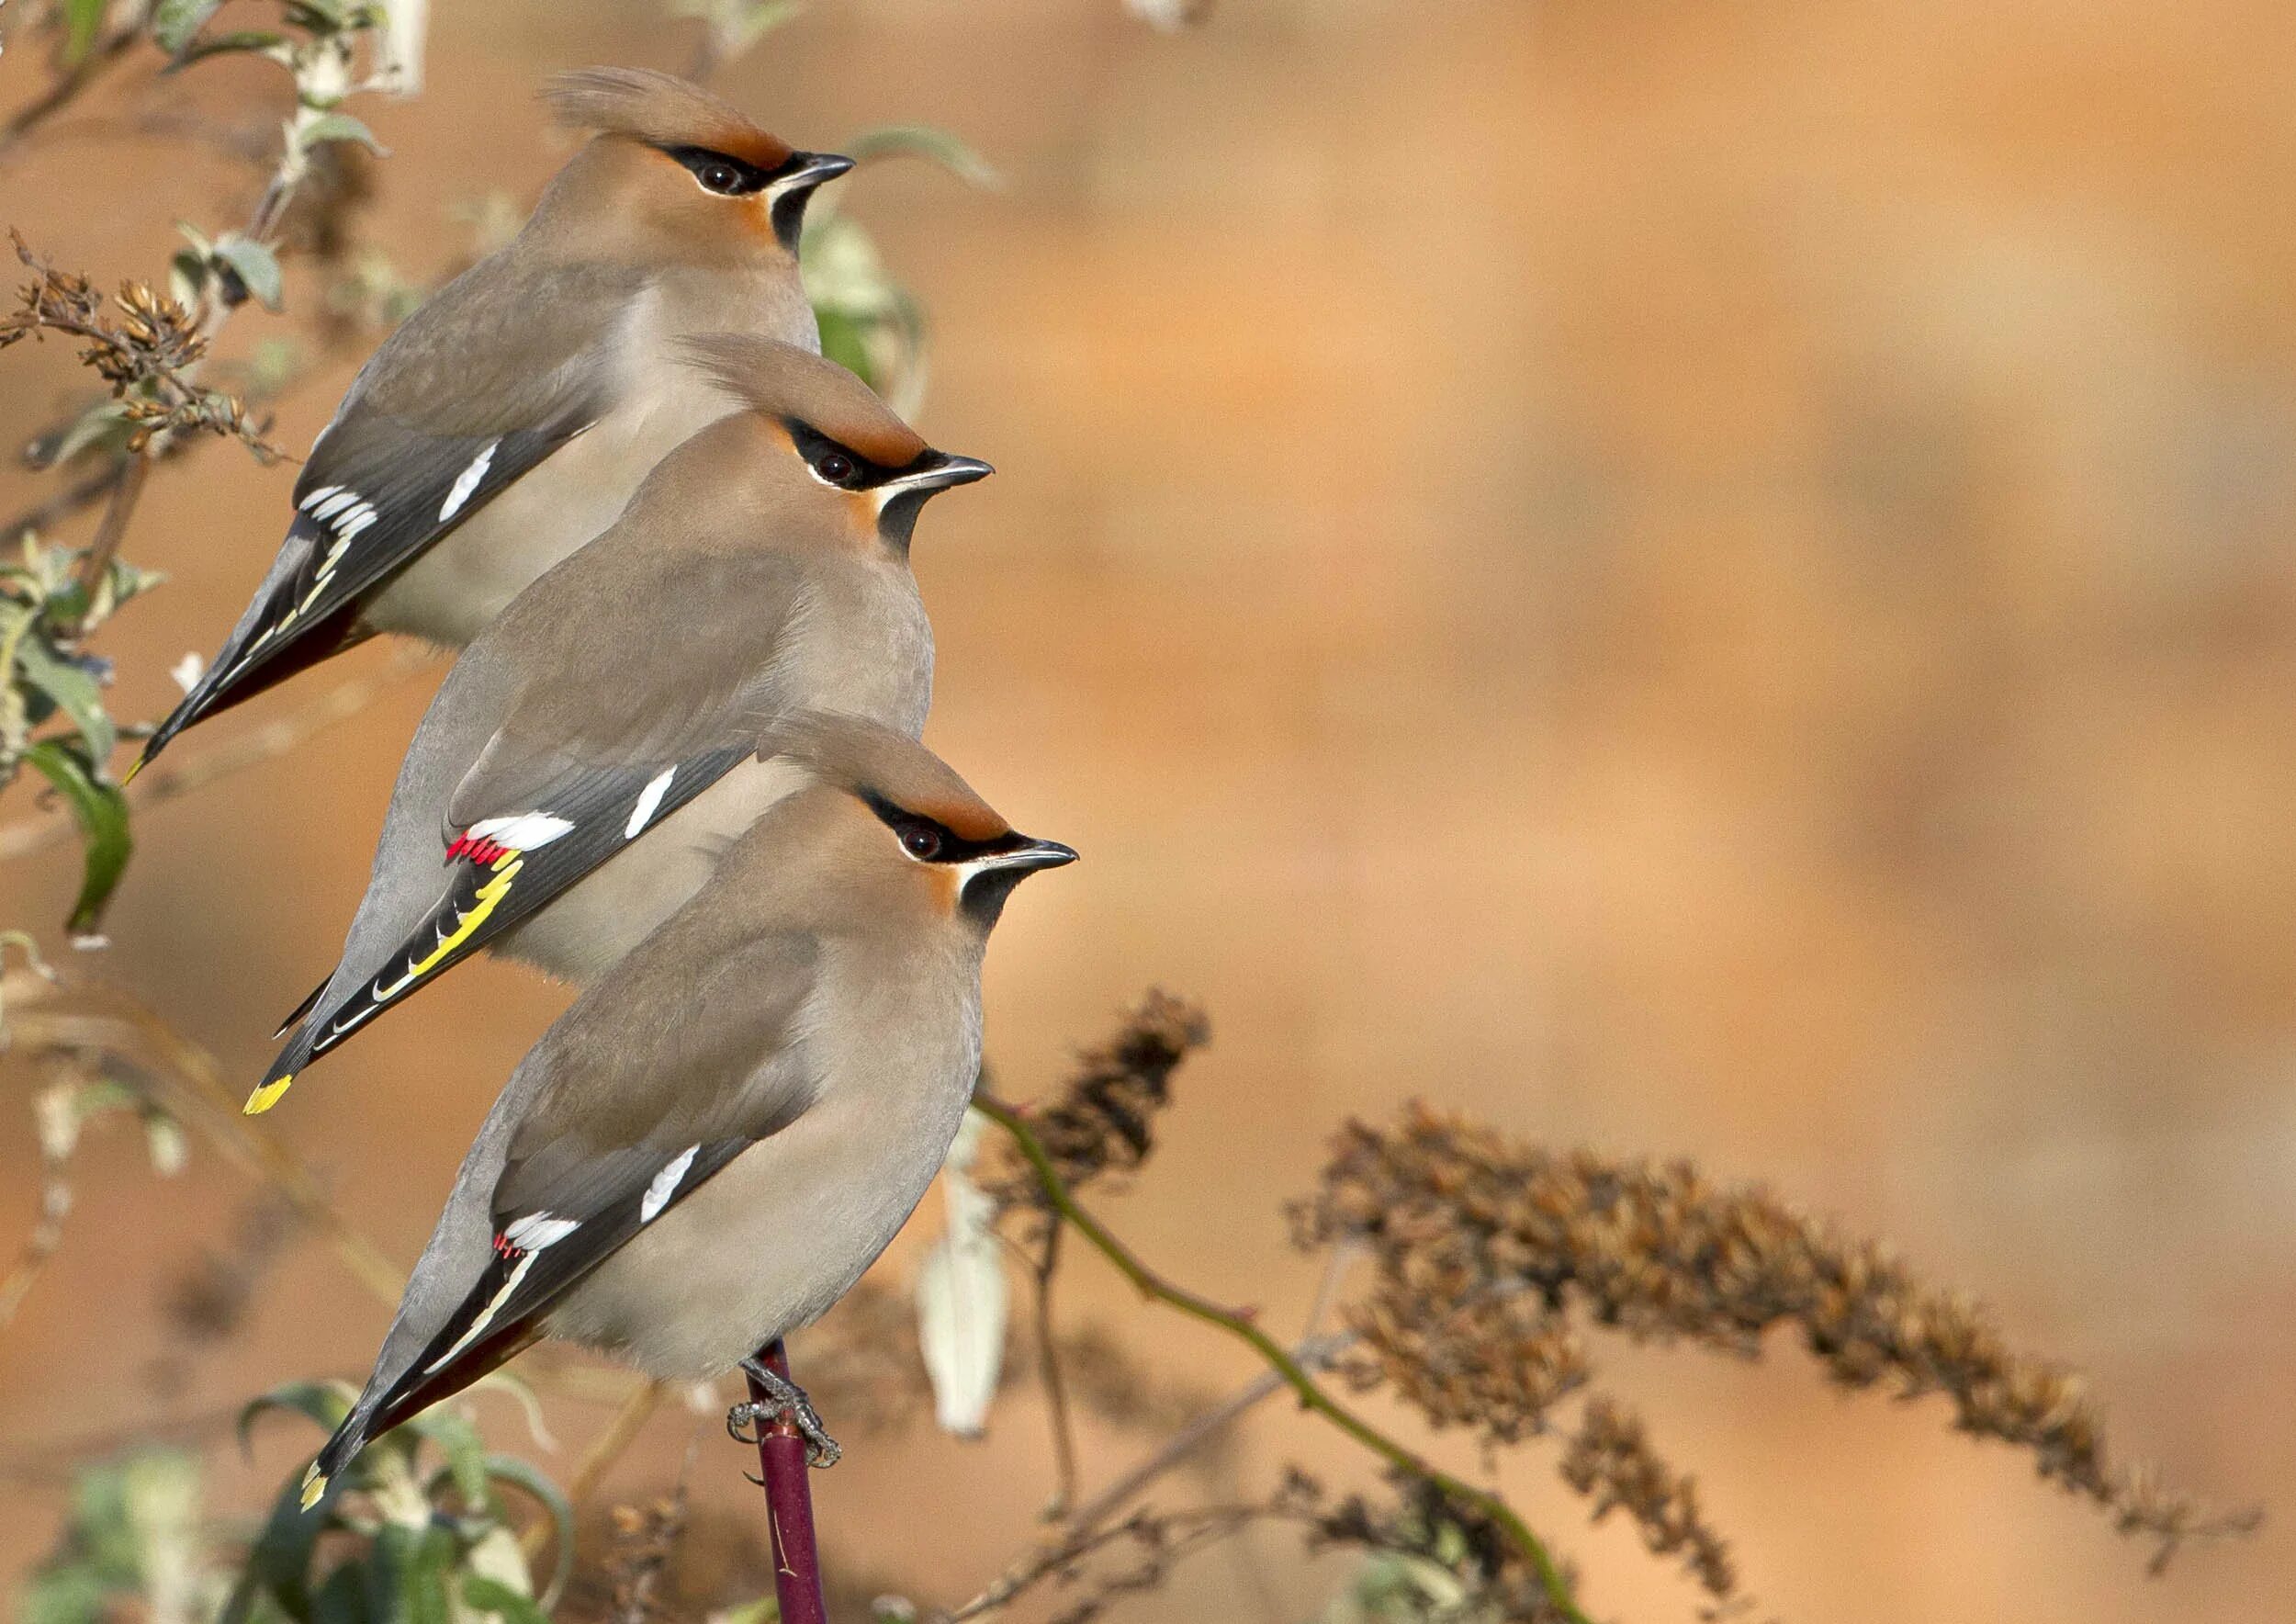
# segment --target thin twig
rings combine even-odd
[[[113,484],[93,540],[81,561],[78,578],[82,592],[89,602],[89,617],[95,615],[99,588],[121,543],[129,519],[144,490],[152,460],[149,455],[140,453],[130,456],[117,482]]]
[[[157,1067],[152,1074],[173,1115],[197,1124],[212,1143],[244,1171],[278,1190],[302,1220],[328,1239],[351,1272],[388,1306],[396,1306],[406,1277],[335,1208],[309,1167],[280,1141],[242,1114],[237,1097],[224,1085],[222,1066],[205,1049],[178,1033],[147,1009],[115,989],[45,982],[33,975],[6,977],[9,1028],[14,1042],[32,1050],[96,1048],[120,1054],[140,1054]],[[100,991],[111,1012],[93,1012],[59,1006],[66,991],[80,998]]]
[[[0,525],[0,541],[11,541],[28,532],[41,532],[91,504],[103,500],[127,477],[129,462],[146,459],[123,457],[112,461],[97,472],[32,506]]]
[[[666,1382],[647,1378],[637,1382],[608,1427],[583,1456],[568,1485],[568,1499],[578,1509],[594,1494],[605,1474],[634,1442],[660,1404],[668,1391]]]
[[[1046,1522],[1060,1520],[1076,1497],[1078,1472],[1073,1417],[1052,1323],[1052,1298],[1063,1225],[1047,1221],[1042,1247],[1033,1264],[1035,1326],[1040,1356],[1041,1375],[1045,1390],[1054,1458],[1055,1482],[1054,1492],[1040,1516]]]
[[[631,1387],[628,1395],[603,1432],[584,1453],[568,1486],[568,1499],[578,1514],[594,1494],[604,1475],[635,1441],[658,1409],[667,1391],[665,1382],[644,1378]],[[530,1561],[541,1552],[556,1528],[551,1518],[538,1519],[522,1538],[522,1546]]]
[[[251,730],[230,742],[187,760],[180,766],[164,766],[141,773],[126,792],[131,806],[139,810],[181,797],[213,782],[285,755],[320,733],[359,713],[405,679],[433,661],[433,651],[418,642],[397,647],[381,671],[342,683],[310,705]],[[18,859],[62,842],[75,834],[74,823],[61,808],[52,816],[24,819],[0,828],[0,863]]]
[[[1297,1520],[1298,1512],[1277,1506],[1240,1505],[1206,1506],[1154,1517],[1142,1513],[1113,1528],[1090,1531],[1073,1531],[1058,1542],[1045,1547],[958,1608],[931,1615],[935,1624],[960,1624],[1002,1611],[1026,1591],[1052,1576],[1070,1574],[1086,1559],[1128,1539],[1141,1539],[1168,1562],[1196,1545],[1235,1533],[1257,1520]]]
[[[51,1083],[36,1096],[32,1105],[39,1122],[41,1181],[35,1224],[5,1280],[0,1280],[0,1328],[9,1324],[62,1243],[72,1203],[72,1190],[67,1167],[76,1132],[71,1122],[73,1082],[68,1077]],[[52,1113],[65,1113],[60,1123]]]
[[[1153,1483],[1183,1463],[1196,1449],[1267,1399],[1289,1387],[1289,1378],[1278,1370],[1263,1371],[1225,1399],[1191,1419],[1132,1468],[1067,1517],[1064,1530],[1072,1537],[1106,1521]],[[1304,1370],[1322,1370],[1356,1341],[1354,1332],[1305,1339],[1292,1349],[1293,1357]]]
[[[1289,1384],[1279,1371],[1271,1370],[1262,1373],[1228,1398],[1194,1417],[1131,1469],[1067,1518],[1067,1533],[1073,1537],[1107,1519],[1148,1485],[1183,1462],[1195,1449]],[[1345,1240],[1328,1248],[1325,1268],[1292,1354],[1305,1369],[1322,1370],[1357,1339],[1352,1331],[1320,1336],[1321,1324],[1332,1306],[1344,1276],[1362,1250],[1356,1244]]]
[[[112,65],[121,59],[141,35],[142,19],[140,15],[134,23],[97,42],[81,62],[61,75],[39,96],[12,114],[0,128],[0,152],[5,152],[73,102]]]
[[[1561,1573],[1541,1541],[1503,1498],[1444,1472],[1333,1399],[1296,1357],[1246,1314],[1225,1307],[1169,1281],[1149,1267],[1075,1201],[1043,1145],[1014,1108],[993,1097],[976,1093],[974,1103],[1007,1131],[1035,1171],[1048,1201],[1060,1217],[1075,1226],[1145,1296],[1224,1331],[1251,1347],[1297,1395],[1301,1404],[1396,1468],[1436,1484],[1449,1496],[1479,1509],[1498,1524],[1521,1551],[1559,1614],[1572,1624],[1587,1624]]]
[[[236,1400],[202,1410],[163,1416],[143,1415],[96,1429],[28,1437],[11,1437],[0,1449],[0,1482],[46,1487],[69,1487],[79,1475],[86,1460],[119,1456],[162,1444],[197,1447],[231,1437],[245,1401]]]
[[[1279,1370],[1264,1371],[1221,1403],[1197,1415],[1066,1520],[1071,1537],[1106,1520],[1156,1480],[1185,1462],[1199,1447],[1289,1384]],[[1352,1329],[1320,1335],[1320,1327],[1334,1302],[1345,1273],[1364,1250],[1353,1240],[1341,1240],[1328,1248],[1324,1271],[1292,1355],[1305,1370],[1320,1371],[1327,1368],[1359,1339]]]

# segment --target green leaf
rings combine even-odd
[[[329,112],[300,127],[297,137],[306,150],[327,142],[339,141],[356,141],[379,156],[388,156],[388,151],[364,122],[353,116],[338,112]]]
[[[209,262],[201,253],[186,248],[176,251],[170,258],[170,294],[180,303],[188,308],[195,304],[204,290],[211,269]]]
[[[867,325],[839,309],[816,307],[816,315],[820,335],[820,352],[823,356],[849,369],[874,390],[880,383],[866,342]]]
[[[351,8],[342,0],[288,0],[286,8],[289,21],[315,34],[325,35],[342,31],[352,25]]]
[[[73,1564],[35,1573],[24,1585],[17,1599],[17,1624],[96,1624],[112,1616],[112,1605],[118,1598],[101,1577],[84,1566]]]
[[[151,28],[154,39],[163,50],[173,55],[184,51],[199,30],[220,6],[221,0],[160,0],[152,15]]]
[[[899,156],[917,157],[935,164],[968,184],[986,189],[999,189],[1004,184],[1001,175],[962,140],[944,130],[925,125],[895,125],[861,132],[843,144],[843,150],[859,165]]]
[[[481,1612],[499,1615],[504,1624],[549,1624],[547,1616],[533,1598],[520,1593],[503,1582],[478,1574],[469,1574],[463,1580],[462,1598],[467,1606]]]
[[[494,1392],[509,1396],[518,1404],[531,1438],[537,1447],[546,1451],[556,1451],[559,1446],[546,1426],[539,1401],[530,1384],[509,1369],[499,1369],[475,1381],[466,1392],[471,1398]]]
[[[804,0],[761,0],[731,17],[720,19],[722,58],[730,58],[747,51],[767,34],[787,25],[805,10]]]
[[[183,50],[162,70],[163,73],[173,73],[196,62],[219,55],[230,53],[256,53],[286,64],[290,62],[290,46],[286,35],[267,30],[237,30],[201,39]]]
[[[416,1436],[436,1446],[445,1458],[445,1475],[451,1477],[465,1502],[474,1508],[485,1506],[491,1498],[483,1442],[472,1423],[451,1409],[436,1408],[415,1416],[402,1425]]]
[[[310,1599],[310,1624],[369,1624],[364,1567],[356,1561],[346,1561],[334,1567]]]
[[[71,1534],[84,1567],[109,1585],[133,1587],[141,1577],[140,1541],[132,1521],[129,1460],[116,1460],[93,1467],[80,1474],[73,1484],[70,1519]]]
[[[67,27],[62,58],[66,67],[76,67],[85,61],[94,49],[107,5],[107,0],[63,0],[62,10]]]
[[[486,1458],[486,1470],[489,1477],[517,1486],[537,1500],[551,1517],[555,1528],[556,1565],[552,1579],[542,1595],[541,1605],[546,1610],[554,1607],[570,1575],[575,1554],[575,1513],[569,1499],[548,1476],[529,1463],[512,1457],[496,1455]]]
[[[105,907],[127,863],[132,849],[127,803],[119,788],[99,777],[73,742],[51,739],[31,746],[22,759],[41,773],[69,801],[81,828],[84,849],[83,883],[66,927],[77,938],[95,936]]]
[[[241,1412],[236,1424],[237,1438],[243,1451],[251,1446],[253,1423],[261,1414],[276,1409],[302,1415],[331,1435],[349,1413],[352,1398],[345,1385],[338,1382],[300,1382],[285,1384],[250,1402]]]
[[[87,670],[60,655],[36,634],[24,636],[16,646],[16,663],[23,680],[71,720],[86,746],[86,757],[100,772],[117,745],[117,727],[104,709],[100,683]]]
[[[276,258],[267,246],[251,239],[234,234],[224,237],[214,245],[215,255],[230,266],[245,288],[266,309],[277,312],[282,307],[282,276]]]
[[[36,443],[28,451],[25,459],[34,467],[44,468],[62,465],[83,451],[104,444],[114,449],[124,448],[130,430],[120,402],[107,397],[85,409],[62,434],[50,440]]]
[[[417,1528],[394,1523],[385,1525],[375,1536],[373,1553],[366,1566],[367,1615],[377,1624],[453,1624],[447,1583],[456,1559],[456,1543],[450,1529],[435,1523]]]
[[[282,1487],[260,1532],[249,1548],[245,1566],[224,1607],[218,1624],[248,1624],[259,1591],[297,1624],[309,1624],[312,1603],[308,1583],[311,1554],[331,1518],[305,1513],[301,1507],[301,1472],[291,1474]]]

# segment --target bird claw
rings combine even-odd
[[[785,1423],[794,1428],[806,1443],[808,1465],[820,1470],[835,1465],[841,1457],[841,1446],[827,1434],[816,1409],[803,1390],[757,1361],[745,1361],[743,1369],[765,1391],[766,1398],[738,1403],[729,1408],[726,1418],[727,1434],[738,1442],[754,1445],[760,1441],[760,1430],[766,1424]]]

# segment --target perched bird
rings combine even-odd
[[[1071,848],[1018,834],[938,758],[891,728],[818,714],[790,720],[777,742],[806,779],[729,850],[710,885],[572,1005],[514,1072],[470,1148],[364,1392],[304,1481],[307,1507],[369,1438],[453,1393],[545,1336],[583,1344],[663,1380],[692,1382],[752,1365],[748,1355],[824,1314],[881,1253],[927,1190],[958,1128],[978,1070],[982,953],[1009,892],[1029,873],[1075,861]],[[827,1463],[836,1450],[802,1393],[775,1378],[765,1384]]]
[[[545,94],[562,121],[597,133],[553,180],[516,239],[448,284],[402,324],[366,363],[313,448],[294,490],[295,515],[278,557],[216,660],[148,741],[139,769],[186,727],[381,630],[461,648],[536,576],[606,528],[658,459],[727,409],[724,399],[677,360],[678,339],[731,330],[819,347],[795,258],[803,211],[813,189],[852,166],[844,156],[794,151],[703,89],[661,73],[601,67],[560,76]]]
[[[609,530],[542,577],[476,639],[443,683],[403,761],[364,897],[336,970],[287,1024],[298,1030],[246,1104],[250,1113],[269,1108],[302,1067],[406,995],[490,942],[555,975],[583,982],[612,964],[700,887],[724,847],[791,784],[787,770],[759,755],[761,730],[782,712],[834,708],[916,738],[929,705],[934,640],[908,562],[913,525],[931,493],[985,476],[988,464],[931,449],[851,373],[811,353],[770,340],[721,335],[684,342],[684,364],[740,406],[665,457]]]

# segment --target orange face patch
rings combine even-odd
[[[763,171],[772,172],[788,162],[794,150],[785,142],[744,120],[726,118],[697,130],[686,143],[729,155]]]
[[[958,908],[961,894],[960,875],[951,867],[934,866],[928,869],[928,877],[931,885],[934,903],[940,912],[952,915]]]
[[[998,839],[1011,833],[1009,826],[991,809],[978,801],[962,801],[942,795],[917,800],[911,809],[938,822],[962,840],[969,841],[985,841]]]

